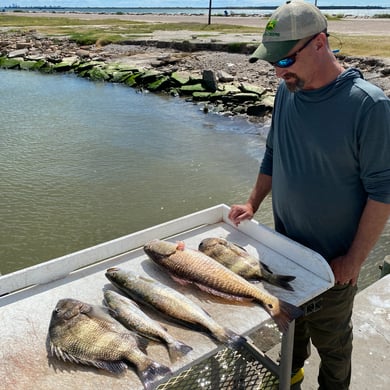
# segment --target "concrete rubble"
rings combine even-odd
[[[123,83],[140,91],[148,91],[179,96],[203,105],[205,112],[215,112],[230,116],[245,116],[254,121],[268,119],[273,110],[273,100],[278,83],[272,67],[268,64],[260,61],[254,64],[248,63],[248,55],[256,46],[252,43],[246,43],[243,36],[243,42],[232,47],[228,40],[224,42],[204,41],[192,38],[180,40],[135,40],[122,45],[110,44],[105,46],[95,45],[79,45],[65,37],[50,38],[34,31],[27,32],[1,32],[0,37],[0,67],[7,69],[32,70],[48,73],[61,73],[68,72],[96,81]],[[356,67],[361,69],[366,78],[381,88],[390,96],[390,59],[339,57],[346,67]],[[235,34],[234,39],[240,39]]]

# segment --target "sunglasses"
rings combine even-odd
[[[294,53],[291,55],[281,59],[275,62],[270,62],[271,65],[274,66],[281,68],[287,68],[291,66],[296,62],[296,58],[297,54],[306,48],[319,34],[316,34],[309,40],[304,44],[304,46],[299,49]]]

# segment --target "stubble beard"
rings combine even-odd
[[[297,76],[296,74],[292,73],[287,73],[283,78],[287,87],[290,92],[297,92],[303,89],[304,85],[304,81]]]

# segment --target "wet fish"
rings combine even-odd
[[[245,249],[223,238],[217,238],[213,237],[202,240],[198,248],[199,250],[225,266],[237,274],[248,280],[262,280],[290,291],[295,291],[289,283],[290,282],[295,279],[295,276],[275,274],[272,272],[268,266],[249,254]]]
[[[184,243],[180,243],[176,244],[156,239],[144,245],[144,251],[154,262],[160,265],[167,270],[173,279],[182,284],[193,283],[201,289],[215,295],[228,299],[241,301],[248,300],[252,300],[260,304],[271,316],[282,332],[286,331],[290,322],[303,314],[301,309],[266,292],[261,290],[210,257],[199,251],[184,248]]]
[[[151,384],[158,377],[171,372],[169,368],[153,361],[139,349],[135,336],[114,319],[101,307],[85,303],[75,299],[68,298],[59,300],[52,313],[49,330],[50,353],[63,361],[68,361],[97,367],[117,374],[122,372],[128,367],[126,362],[132,363],[135,367],[145,389],[151,388]]]
[[[161,324],[151,318],[139,308],[139,306],[131,300],[112,290],[104,290],[104,299],[107,306],[111,309],[110,314],[127,328],[136,332],[152,340],[162,341],[167,347],[171,361],[176,361],[181,357],[192,351],[192,347],[189,346],[171,336]]]
[[[219,324],[206,312],[199,306],[184,295],[169,287],[155,280],[138,275],[130,271],[125,271],[119,268],[114,267],[107,270],[105,275],[114,285],[137,302],[145,304],[163,314],[169,318],[192,328],[204,330],[208,331],[216,340],[233,348],[238,348],[245,342],[244,338],[230,330],[225,328]]]

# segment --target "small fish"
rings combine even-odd
[[[193,348],[177,340],[167,332],[167,330],[159,323],[151,318],[140,309],[138,305],[128,298],[123,296],[112,290],[104,290],[104,299],[107,306],[111,309],[110,314],[117,320],[127,328],[136,332],[141,335],[153,340],[162,341],[167,347],[171,361],[174,362],[191,351]]]
[[[290,282],[295,279],[295,276],[274,274],[269,268],[268,266],[249,254],[245,249],[223,238],[205,238],[199,245],[199,250],[225,266],[235,273],[247,280],[262,280],[290,291],[295,291],[289,283]]]
[[[130,271],[125,271],[116,267],[114,267],[107,270],[105,275],[113,284],[131,298],[140,303],[145,304],[163,314],[170,319],[195,329],[207,330],[216,340],[233,348],[237,349],[245,342],[245,338],[224,327],[219,324],[207,313],[199,306],[184,295],[156,280],[137,275]]]
[[[289,323],[303,314],[301,309],[266,292],[261,290],[210,257],[199,251],[184,248],[184,243],[177,244],[156,239],[144,245],[143,249],[148,256],[155,262],[167,270],[173,279],[179,283],[184,284],[193,283],[201,289],[210,293],[227,299],[241,301],[248,300],[252,300],[260,304],[270,315],[278,326],[281,332],[285,332],[288,328]]]
[[[137,340],[133,334],[107,313],[102,307],[88,304],[75,299],[68,298],[59,300],[52,313],[49,330],[50,353],[61,360],[94,366],[116,374],[123,372],[128,366],[125,362],[129,362],[134,365],[145,389],[150,389],[153,381],[158,377],[171,373],[169,368],[153,361],[138,348]]]

